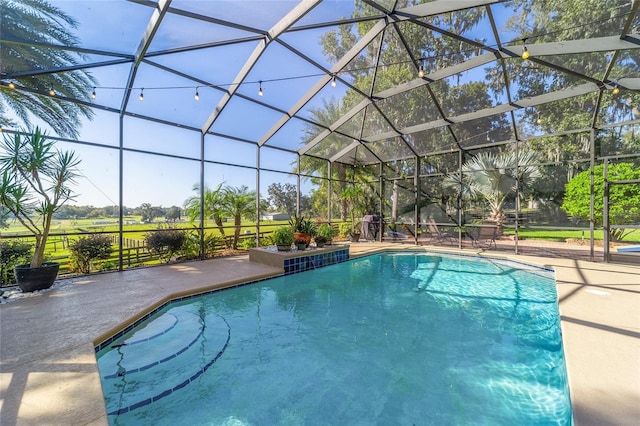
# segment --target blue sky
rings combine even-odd
[[[130,112],[178,122],[200,129],[224,94],[220,91],[207,87],[196,87],[196,82],[168,73],[143,62],[138,70],[128,108]],[[127,54],[134,53],[153,11],[150,7],[122,1],[89,0],[85,1],[52,1],[79,22],[76,34],[83,47]],[[123,204],[132,207],[146,202],[156,205],[179,205],[192,194],[192,186],[199,181],[200,162],[125,152]],[[237,92],[287,110],[318,80],[321,70],[298,58],[280,45],[272,43]],[[119,152],[115,149],[102,149],[85,145],[61,143],[60,148],[74,150],[82,160],[82,177],[78,182],[76,204],[99,206],[118,203]],[[256,41],[240,45],[193,51],[158,58],[157,63],[226,88],[256,46]],[[200,133],[127,117],[124,121],[125,147],[146,151],[198,158],[200,154]],[[172,1],[172,6],[198,13],[212,14],[211,8],[215,8],[215,17],[225,20],[242,20],[243,24],[267,30],[298,2],[292,1]],[[150,52],[218,40],[251,36],[256,34],[167,14],[149,49]],[[256,141],[274,125],[282,114],[241,99],[234,99],[226,107],[211,130]],[[95,103],[114,108],[120,107],[130,68],[129,64],[92,68],[91,73],[97,80]],[[256,147],[207,134],[204,157],[212,160],[249,166],[255,165]],[[93,121],[83,120],[79,140],[117,148],[119,139],[117,114],[97,110]],[[251,169],[209,164],[205,167],[205,183],[213,187],[223,181],[232,186],[247,185],[251,190],[256,188],[256,173]],[[353,1],[329,1],[322,4],[301,22],[308,23],[348,16],[353,8]],[[264,147],[260,152],[262,168],[290,171],[297,156]],[[294,47],[306,50],[312,58],[330,68],[322,54],[317,31],[308,36],[286,38]],[[293,119],[274,139],[279,146],[291,149],[299,148],[303,123]],[[266,198],[266,189],[273,181],[295,183],[295,176],[262,172],[260,190]],[[114,59],[108,56],[89,55],[88,62]],[[341,97],[344,87],[335,87],[330,96]],[[260,79],[264,92],[262,99],[257,96]],[[312,186],[306,181],[302,190],[308,192]],[[137,99],[143,87],[144,103]],[[196,89],[200,97],[199,101],[193,100]],[[285,77],[285,81],[269,81]],[[259,6],[260,14],[253,13]]]

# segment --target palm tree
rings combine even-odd
[[[323,106],[309,110],[314,122],[330,125],[339,119],[343,113],[340,101],[333,99],[329,101],[323,100]],[[310,175],[319,170],[323,179],[319,179],[320,190],[317,192],[327,194],[327,171],[326,162],[313,157],[305,157],[301,163],[300,171]],[[338,196],[347,188],[347,165],[340,163],[333,163],[332,168],[336,181],[337,187],[334,193]],[[307,125],[304,130],[304,136],[301,143],[305,145],[314,139],[323,129],[316,126]],[[347,219],[348,211],[348,202],[343,198],[339,197],[340,209],[340,218],[343,222]],[[334,134],[327,137],[327,141],[337,146],[340,146],[340,142]]]
[[[205,187],[204,194],[204,221],[206,226],[208,219],[213,219],[228,249],[228,242],[226,238],[223,220],[225,216],[224,204],[225,192],[222,188],[223,182],[216,189],[212,190]],[[192,223],[200,218],[200,186],[197,184],[193,186],[193,190],[197,195],[188,198],[183,204],[186,215]]]
[[[536,155],[532,150],[520,150],[517,155],[513,152],[505,152],[497,154],[485,151],[473,157],[462,166],[462,177],[457,172],[444,176],[443,187],[459,190],[463,199],[471,199],[477,196],[484,198],[489,205],[491,212],[489,219],[499,224],[503,224],[505,220],[503,206],[508,197],[515,193],[517,182],[520,195],[524,193],[531,184],[542,175],[539,167],[535,165]]]
[[[237,246],[241,230],[241,222],[243,217],[255,217],[256,213],[256,207],[255,203],[256,199],[256,195],[255,191],[249,191],[248,187],[244,185],[237,187],[230,187],[228,186],[224,188],[224,194],[222,204],[225,212],[234,218],[234,236],[232,246],[233,249],[237,249]]]
[[[14,120],[4,115],[10,109],[27,128],[31,128],[30,115],[34,116],[49,124],[58,135],[77,138],[81,115],[90,119],[94,116],[91,108],[84,105],[62,100],[58,96],[85,100],[89,100],[89,89],[96,84],[92,76],[85,71],[79,70],[55,73],[55,70],[78,64],[79,55],[65,49],[45,47],[50,45],[75,47],[79,44],[78,40],[69,30],[77,27],[77,22],[62,11],[45,0],[26,0],[16,1],[0,0],[0,20],[2,24],[2,41],[0,45],[0,75],[5,82],[15,84],[16,90],[4,85],[0,86],[0,124],[5,125],[15,125]],[[53,70],[47,73],[29,74],[31,70]],[[40,93],[19,90],[20,85]],[[55,91],[55,96],[46,95],[51,90]],[[20,75],[12,76],[19,71]]]

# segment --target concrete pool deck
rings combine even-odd
[[[69,284],[35,296],[0,305],[0,425],[108,425],[93,344],[131,320],[175,295],[197,292],[281,274],[280,268],[250,262],[246,255],[87,276],[75,279]],[[555,269],[560,307],[564,346],[576,425],[623,425],[640,423],[640,267],[563,259],[508,255],[503,253],[462,250],[465,254],[476,253],[487,256],[508,258]],[[385,249],[411,249],[458,252],[444,247],[418,247],[379,243],[357,243],[350,246],[352,258]]]

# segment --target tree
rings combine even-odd
[[[150,203],[144,203],[140,205],[139,210],[142,217],[141,216],[141,221],[145,223],[151,223],[156,216],[156,212],[154,207],[152,207]]]
[[[535,165],[536,155],[533,151],[520,150],[517,155],[513,152],[504,152],[497,154],[486,151],[481,152],[462,165],[462,177],[456,171],[444,177],[443,186],[460,192],[463,199],[470,199],[480,197],[487,201],[491,210],[490,219],[499,224],[503,224],[505,220],[503,206],[508,197],[514,194],[517,186],[521,195],[541,176],[539,168]]]
[[[46,244],[50,232],[53,215],[62,205],[73,199],[72,186],[79,175],[79,160],[73,151],[60,151],[55,148],[54,141],[48,139],[46,134],[37,127],[32,134],[15,133],[11,136],[5,133],[2,141],[0,161],[0,204],[10,211],[16,219],[35,236],[35,248],[30,268],[38,268],[42,266]]]
[[[276,211],[290,214],[291,215],[296,212],[297,198],[297,191],[296,186],[289,183],[282,184],[278,183],[273,183],[268,187],[267,191],[269,195],[268,200],[270,208]]]
[[[0,0],[0,22],[2,22],[2,43],[0,43],[1,72],[4,80],[44,93],[54,90],[56,95],[54,96],[13,89],[3,85],[0,89],[0,121],[1,125],[14,124],[11,119],[5,116],[5,110],[12,110],[27,128],[31,127],[30,114],[49,124],[58,135],[77,138],[81,116],[91,119],[93,115],[91,108],[83,104],[63,101],[60,97],[75,98],[90,101],[87,89],[97,84],[89,73],[82,70],[13,76],[12,73],[34,70],[50,69],[55,70],[78,64],[82,55],[69,50],[43,47],[47,44],[75,47],[79,45],[79,41],[69,30],[77,27],[77,22],[62,11],[45,0],[28,0],[16,1]]]
[[[631,224],[637,225],[640,221],[640,184],[621,184],[609,186],[609,216],[610,224],[616,225]],[[578,174],[568,182],[565,188],[565,196],[561,208],[568,214],[576,218],[588,221],[590,217],[590,171],[587,170]],[[604,196],[604,166],[601,164],[594,167],[594,220],[597,226],[602,226],[603,222]],[[608,181],[640,180],[640,167],[630,163],[620,163],[608,165]],[[622,228],[611,228],[610,233],[612,240],[619,241],[627,234],[633,231]]]
[[[170,207],[165,215],[165,220],[174,222],[181,219],[181,211],[180,207],[176,206],[171,206],[173,207]]]
[[[213,219],[224,241],[227,248],[229,247],[227,239],[225,237],[225,231],[223,222],[225,217],[224,205],[223,201],[224,197],[223,183],[220,183],[213,191],[205,187],[204,194],[204,223],[206,227],[208,219]],[[197,194],[187,199],[183,204],[186,215],[192,223],[200,218],[200,186],[197,184],[193,186],[193,191]]]
[[[300,172],[316,176],[319,170],[321,178],[312,177],[311,181],[319,187],[314,193],[312,202],[314,206],[314,211],[316,215],[321,215],[326,209],[326,204],[328,189],[327,181],[328,175],[327,162],[317,158],[304,156],[301,160],[300,165]],[[328,125],[338,120],[345,111],[342,107],[341,102],[334,99],[328,101],[323,99],[323,104],[319,107],[315,107],[310,110],[310,114],[316,122]],[[332,165],[332,177],[337,188],[332,196],[339,206],[341,220],[346,220],[348,214],[346,201],[340,197],[341,192],[346,188],[347,165],[335,162]],[[324,130],[317,126],[307,123],[304,128],[304,135],[301,141],[302,146],[310,142]],[[333,133],[326,138],[326,144],[339,148],[341,142]],[[301,207],[301,212],[305,210]]]
[[[238,187],[232,187],[228,186],[224,188],[224,193],[222,203],[225,212],[230,216],[234,218],[234,236],[232,244],[232,249],[237,249],[237,246],[241,230],[242,217],[251,218],[255,218],[256,214],[256,195],[255,191],[249,191],[247,186],[242,185]]]

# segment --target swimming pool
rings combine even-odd
[[[168,304],[132,330],[114,340],[96,354],[111,424],[206,424],[251,425],[280,424],[571,424],[571,408],[560,331],[555,284],[552,271],[503,260],[411,252],[374,255],[298,274],[284,276]]]

